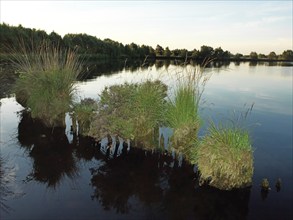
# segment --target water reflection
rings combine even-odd
[[[146,152],[140,149],[132,149],[127,153],[125,153],[114,159],[107,160],[103,165],[96,167],[90,169],[92,175],[91,184],[94,190],[92,195],[92,199],[97,201],[102,205],[105,210],[114,211],[121,214],[129,213],[134,210],[139,206],[148,207],[159,215],[163,219],[188,219],[192,218],[201,219],[246,219],[248,212],[248,208],[250,188],[227,192],[214,189],[206,186],[202,187],[198,187],[197,175],[191,166],[184,161],[181,164],[170,155],[162,153],[156,153]]]
[[[193,210],[196,210],[196,217],[199,219],[246,219],[249,211],[248,205],[250,198],[250,193],[251,189],[249,188],[239,190],[229,191],[222,191],[215,189],[206,187],[208,188],[203,188],[196,190],[195,194],[196,200],[196,204]]]
[[[292,94],[287,92],[292,90],[292,67],[281,67],[279,63],[265,63],[260,67],[258,63],[256,68],[250,68],[248,63],[230,64],[232,71],[226,71],[212,77],[205,92],[208,101],[216,103],[214,110],[217,106],[221,114],[228,109],[236,109],[246,103],[257,102],[253,116],[253,121],[263,123],[252,131],[257,148],[254,153],[256,163],[253,190],[247,189],[225,192],[208,187],[199,187],[197,181],[197,175],[190,166],[169,155],[161,153],[152,153],[141,149],[131,148],[127,151],[128,145],[119,140],[115,151],[108,149],[102,154],[101,145],[88,138],[74,136],[72,142],[68,143],[64,130],[56,128],[53,132],[39,125],[26,114],[21,114],[18,129],[18,139],[21,148],[26,150],[27,154],[21,158],[26,165],[32,163],[29,173],[24,166],[19,166],[17,181],[21,183],[24,174],[28,176],[27,181],[36,181],[41,184],[34,184],[38,193],[48,192],[41,186],[54,187],[61,185],[62,195],[49,191],[50,199],[45,201],[47,206],[40,207],[38,212],[34,211],[36,203],[44,205],[44,197],[32,197],[32,193],[28,190],[29,184],[24,187],[26,195],[17,201],[1,192],[1,199],[5,198],[4,204],[9,204],[14,209],[16,214],[6,214],[0,210],[5,219],[27,216],[32,219],[36,219],[45,213],[51,212],[66,218],[73,213],[74,217],[86,218],[98,215],[105,219],[110,217],[133,218],[134,213],[141,213],[144,218],[169,219],[255,219],[263,215],[270,219],[274,218],[291,219],[292,215],[292,168],[290,163],[292,156]],[[18,122],[17,117],[13,112],[19,109],[14,105],[8,105],[15,100],[2,101],[1,130],[2,140],[10,139]],[[262,195],[258,182],[263,176],[267,176],[271,179],[284,178],[284,186],[280,192],[273,190],[267,195]],[[10,144],[1,142],[1,148],[13,156],[19,155],[19,144]],[[69,190],[64,177],[69,177],[72,181],[79,180],[80,190]],[[95,99],[98,93],[98,88],[106,84],[97,80],[92,87]],[[109,68],[115,64],[111,64],[99,73],[98,63],[92,74],[107,74]],[[8,94],[1,81],[1,97]],[[74,208],[68,208],[69,201],[75,204]],[[6,186],[1,175],[0,186]],[[176,63],[175,61],[170,61],[169,69]],[[85,90],[90,88],[89,82],[87,82]],[[128,73],[123,72],[121,76],[125,77]],[[12,187],[7,190],[16,192]],[[163,61],[163,67],[169,65]],[[160,140],[160,146],[166,143]],[[113,217],[114,212],[120,213]],[[124,62],[119,68],[124,68]],[[101,208],[108,211],[101,212]],[[22,204],[28,204],[25,208]],[[82,214],[80,210],[86,210]],[[109,81],[114,79],[109,77]]]
[[[144,205],[148,206],[152,204],[159,203],[162,199],[167,186],[166,180],[168,179],[168,175],[174,167],[170,166],[173,160],[172,157],[163,154],[147,152],[140,149],[133,148],[127,153],[125,153],[114,159],[108,161],[103,165],[99,167],[91,169],[92,176],[91,183],[94,189],[94,192],[92,198],[99,201],[106,210],[114,209],[117,213],[128,213],[131,207],[131,198],[136,198]],[[186,165],[185,167],[192,171],[192,168]]]
[[[145,69],[149,67],[150,66],[154,65],[155,60],[130,60],[127,59],[123,60],[103,60],[92,62],[86,62],[84,65],[85,70],[86,68],[86,72],[84,75],[83,80],[93,79],[99,76],[104,75],[108,75],[121,71],[125,70],[127,71],[134,72],[138,70],[140,68]]]
[[[0,155],[0,197],[0,212],[3,212],[8,213],[11,209],[6,203],[8,197],[12,195],[14,195],[14,193],[10,188],[9,186],[14,179],[14,171],[12,167],[8,167],[5,163],[8,162]]]
[[[25,181],[28,182],[33,180],[47,184],[48,187],[52,187],[54,188],[60,184],[65,176],[73,179],[78,176],[78,171],[75,158],[72,156],[73,149],[68,141],[63,128],[57,128],[50,129],[44,126],[40,121],[31,118],[29,113],[23,110],[20,115],[21,119],[18,128],[18,139],[22,147],[26,148],[28,154],[33,160],[33,165],[31,173],[27,177]]]
[[[93,79],[99,76],[104,75],[109,75],[115,73],[120,72],[124,70],[126,71],[135,72],[139,70],[146,70],[150,67],[154,66],[157,72],[163,68],[168,69],[170,65],[181,66],[189,64],[189,65],[196,66],[203,63],[190,59],[186,60],[179,59],[181,60],[172,59],[174,60],[166,59],[162,60],[158,59],[154,60],[153,59],[137,60],[131,60],[125,59],[127,60],[104,60],[97,62],[86,62],[84,67],[86,70],[84,75],[83,80]],[[230,65],[230,61],[213,61],[207,64],[206,68],[216,68],[227,67]]]

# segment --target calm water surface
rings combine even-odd
[[[242,62],[239,66],[232,63],[224,67],[206,69],[212,76],[206,87],[203,97],[204,102],[201,106],[201,116],[206,121],[211,118],[216,121],[235,117],[248,108],[254,103],[253,110],[245,122],[252,136],[254,151],[254,172],[252,188],[227,192],[207,187],[199,187],[197,181],[196,168],[173,156],[145,151],[120,144],[113,153],[88,139],[74,137],[67,131],[55,129],[53,134],[57,139],[44,138],[41,134],[48,134],[47,130],[41,127],[24,113],[13,97],[1,99],[0,114],[1,131],[0,136],[2,167],[5,172],[1,177],[1,219],[292,219],[293,213],[292,141],[292,66],[251,65]],[[160,79],[173,88],[175,84],[176,73],[182,69],[173,65],[161,67],[154,65],[146,68],[133,70],[127,69],[114,72],[106,71],[99,76],[77,83],[78,98],[90,97],[98,100],[98,94],[107,86],[118,83],[129,82],[140,82],[145,79]],[[268,194],[261,193],[259,184],[263,178],[268,178],[272,187]],[[278,178],[283,179],[280,192],[274,187]],[[206,131],[206,122],[199,134],[203,135]]]

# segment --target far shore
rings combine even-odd
[[[190,56],[185,57],[179,56],[165,56],[161,55],[151,56],[147,56],[143,58],[141,57],[130,57],[126,56],[114,57],[106,56],[102,54],[80,54],[80,58],[90,61],[100,61],[115,60],[119,61],[126,60],[178,60],[182,61],[186,60],[190,61],[191,60],[197,62],[201,62],[205,60],[206,59],[201,59]],[[254,59],[249,57],[245,57],[235,58],[234,57],[228,58],[215,58],[212,57],[208,58],[215,62],[293,62],[293,60],[279,59],[260,58]],[[21,56],[21,54],[14,54],[0,53],[0,62],[5,62],[13,60],[16,56]]]

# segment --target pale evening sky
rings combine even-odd
[[[198,49],[204,44],[215,48],[220,46],[225,50],[235,53],[239,52],[247,55],[252,51],[267,54],[273,50],[278,54],[288,49],[292,49],[292,1],[27,1],[1,0],[1,10],[0,21],[12,25],[21,25],[25,27],[44,30],[48,33],[54,31],[63,36],[68,33],[84,33],[95,36],[101,39],[109,38],[124,44],[129,44],[133,42],[140,45],[144,44],[154,47],[158,44],[165,48],[167,45],[171,49],[180,49],[185,48],[189,50]]]

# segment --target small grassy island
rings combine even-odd
[[[110,136],[122,139],[127,143],[131,143],[133,147],[138,147],[148,150],[152,150],[173,152],[184,157],[189,163],[197,165],[200,173],[200,183],[204,183],[223,190],[230,190],[236,188],[243,188],[251,185],[253,172],[253,152],[249,134],[245,129],[234,126],[210,124],[209,133],[204,137],[199,137],[198,132],[204,122],[199,116],[199,106],[205,86],[211,75],[204,72],[205,66],[191,69],[184,68],[177,75],[176,86],[171,91],[170,87],[159,80],[148,80],[138,83],[127,83],[106,87],[100,95],[98,101],[88,98],[76,102],[74,84],[77,78],[82,72],[82,63],[74,51],[61,49],[57,46],[45,42],[31,50],[23,49],[23,56],[17,56],[13,61],[19,73],[15,88],[16,100],[30,112],[32,118],[40,119],[48,127],[65,127],[64,118],[66,113],[70,113],[73,124],[72,130],[78,135],[89,136],[98,141],[105,137]],[[158,138],[159,130],[163,126],[172,129],[172,135],[167,149],[160,146]]]

